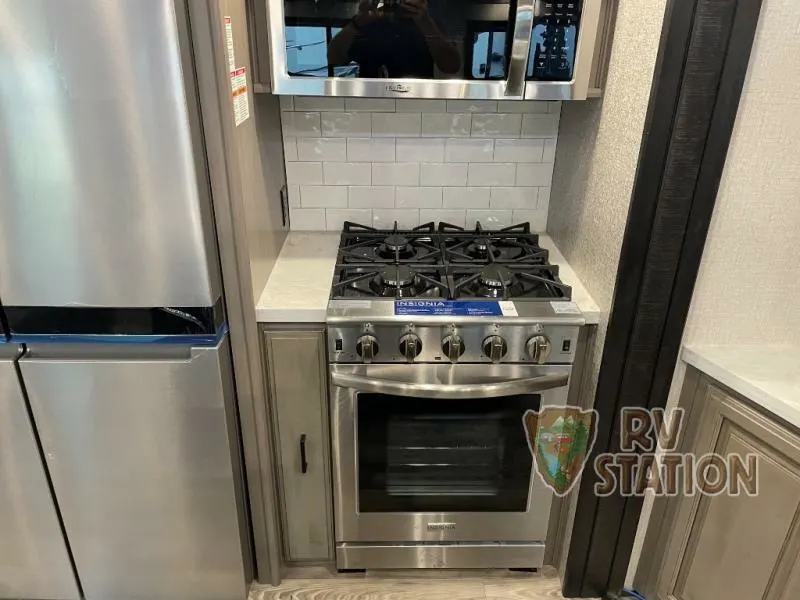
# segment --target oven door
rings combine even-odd
[[[490,0],[259,0],[268,4],[270,61],[272,69],[272,90],[275,94],[411,98],[523,99],[525,92],[526,72],[534,18],[534,0],[511,0],[506,2]]]
[[[481,541],[528,542],[545,540],[552,495],[539,476],[535,476],[523,422],[524,411],[550,405],[565,406],[571,365],[542,366],[494,364],[331,365],[332,431],[336,542],[402,542]]]

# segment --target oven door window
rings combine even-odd
[[[359,512],[523,512],[527,510],[532,473],[532,461],[523,424],[523,414],[528,409],[539,410],[539,395],[524,395],[490,399],[462,400],[421,399],[375,394],[359,394],[357,404]]]
[[[372,0],[353,1],[333,0],[284,0],[284,21],[288,73],[293,76],[307,77],[462,79],[498,79],[504,77],[508,62],[517,2],[494,0]]]

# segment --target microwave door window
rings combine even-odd
[[[525,409],[539,407],[539,397],[535,395],[464,401],[406,398],[376,394],[360,394],[358,402],[358,426],[359,512],[524,512],[527,508],[532,472],[532,461],[522,420]]]
[[[289,75],[297,77],[313,77],[457,79],[503,79],[508,62],[509,44],[516,2],[448,0],[367,0],[355,1],[319,0],[284,0],[286,50]],[[475,29],[479,22],[487,35]]]

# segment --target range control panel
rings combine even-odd
[[[441,362],[462,363],[504,363],[571,364],[575,358],[579,327],[568,325],[510,325],[488,322],[484,325],[469,324],[461,326],[456,323],[446,325],[380,324],[347,325],[339,327],[328,326],[328,351],[330,363],[437,363]]]

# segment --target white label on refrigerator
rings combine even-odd
[[[246,75],[246,68],[242,67],[231,72],[230,75],[235,124],[237,127],[249,118],[249,98]]]
[[[503,316],[513,316],[515,317],[519,315],[514,304],[512,301],[499,301],[498,303]]]
[[[582,314],[578,306],[574,302],[556,301],[551,301],[550,303],[552,308],[555,313],[560,314],[575,314],[579,315]]]
[[[228,71],[232,72],[236,70],[236,66],[233,36],[232,21],[230,16],[224,16],[225,29],[226,45],[228,61]]]

